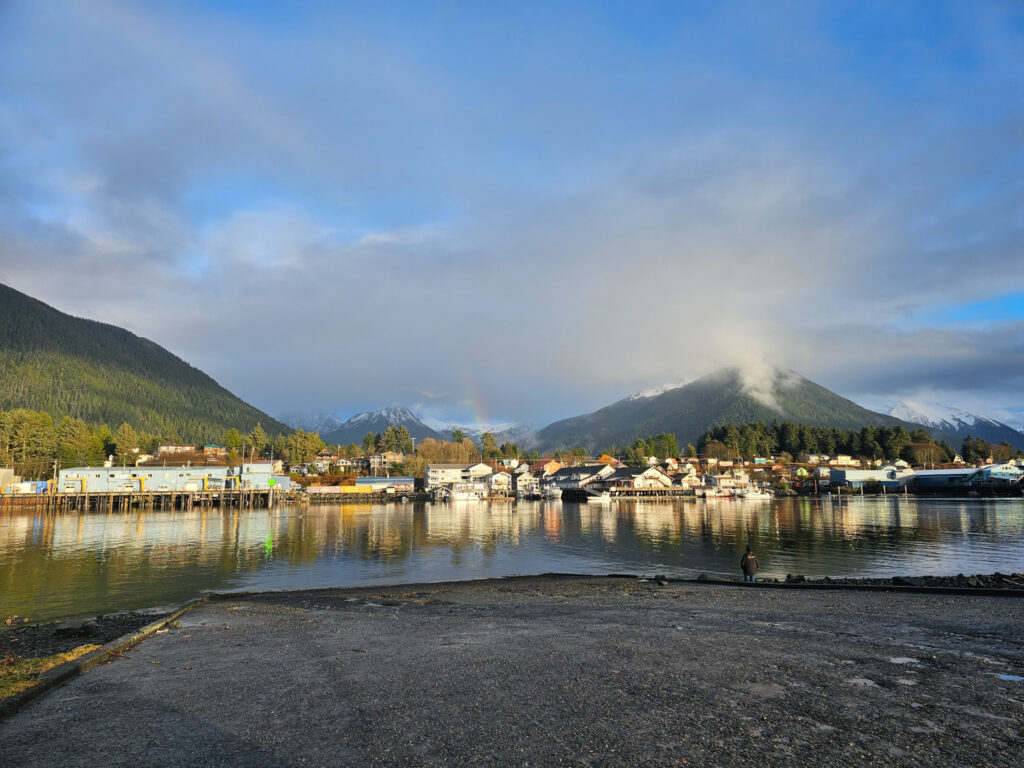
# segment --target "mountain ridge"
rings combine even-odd
[[[994,444],[1008,442],[1019,450],[1024,449],[1024,433],[1005,423],[992,418],[961,409],[902,400],[889,409],[889,414],[912,423],[951,434],[962,440],[969,435]]]
[[[809,380],[794,371],[773,369],[770,382],[759,382],[756,392],[738,368],[722,368],[687,384],[652,390],[652,394],[635,393],[593,412],[553,422],[536,433],[536,447],[546,451],[571,448],[578,445],[594,452],[613,446],[622,448],[640,438],[665,432],[674,433],[681,445],[697,442],[702,434],[712,427],[727,423],[787,421],[831,428],[856,429],[866,426],[901,426],[910,429],[919,427],[889,415],[871,411]]]
[[[260,422],[267,432],[291,431],[283,424],[238,398],[203,372],[152,341],[110,324],[74,317],[4,284],[0,286],[0,411],[21,408],[47,412],[56,420],[68,415],[93,423],[107,423],[114,427],[123,422],[150,433],[193,441],[219,440],[229,427],[247,431]]]

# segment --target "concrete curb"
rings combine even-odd
[[[171,622],[206,600],[204,596],[187,602],[169,615],[148,624],[132,633],[124,635],[74,660],[66,662],[40,674],[36,684],[14,695],[0,701],[0,720],[15,713],[36,698],[71,678],[84,673],[98,664],[111,658],[111,653],[119,654],[151,636]]]

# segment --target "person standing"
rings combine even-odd
[[[752,548],[752,546],[748,544],[745,552],[740,561],[740,566],[744,575],[744,581],[749,582],[755,582],[758,568],[758,559]]]

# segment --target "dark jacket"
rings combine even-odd
[[[758,568],[758,561],[756,555],[752,552],[745,552],[740,562],[740,567],[745,575],[756,575]]]

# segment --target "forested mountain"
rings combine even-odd
[[[55,421],[67,415],[92,423],[108,423],[114,428],[123,422],[150,433],[188,441],[219,440],[229,427],[248,432],[259,422],[269,433],[290,432],[289,428],[233,395],[208,376],[156,344],[116,326],[73,317],[6,286],[0,284],[0,412],[20,408],[49,412]]]
[[[697,443],[703,433],[714,426],[729,423],[788,421],[814,426],[856,429],[866,426],[898,426],[918,428],[894,417],[870,411],[792,372],[775,371],[772,382],[764,382],[771,398],[754,396],[745,386],[738,369],[721,369],[711,374],[683,386],[628,397],[592,413],[555,422],[538,432],[536,440],[541,450],[567,449],[579,445],[593,453],[614,446],[626,446],[645,436],[662,433],[674,433],[680,445]]]

